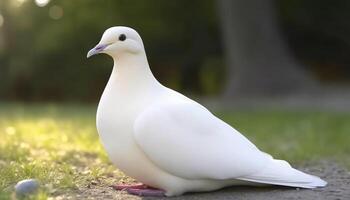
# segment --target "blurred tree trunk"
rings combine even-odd
[[[225,97],[238,96],[253,96],[282,95],[291,94],[309,89],[317,84],[314,80],[300,65],[291,55],[278,29],[276,12],[273,0],[218,0],[218,12],[220,19],[222,32],[223,36],[224,50],[228,68],[228,79],[224,94]]]

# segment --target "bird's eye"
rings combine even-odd
[[[119,34],[119,40],[122,41],[126,40],[126,35],[125,34],[121,34],[120,36]]]

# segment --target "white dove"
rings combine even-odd
[[[268,154],[261,151],[252,143],[235,129],[214,115],[203,106],[179,93],[164,86],[157,81],[151,72],[146,56],[142,39],[136,31],[129,27],[117,26],[109,28],[105,31],[98,45],[88,52],[87,57],[100,53],[105,53],[111,56],[114,61],[113,70],[99,103],[97,113],[97,127],[99,135],[111,161],[127,175],[143,183],[136,185],[116,185],[116,189],[125,190],[131,194],[143,196],[176,196],[188,192],[210,191],[233,185],[278,185],[305,188],[324,187],[327,183],[318,177],[304,173],[293,168],[285,161],[275,159]]]

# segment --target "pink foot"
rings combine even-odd
[[[162,190],[152,188],[146,189],[141,189],[129,188],[125,190],[130,194],[139,196],[150,197],[165,197],[165,192]]]
[[[135,184],[131,185],[125,184],[119,184],[117,185],[113,185],[112,187],[117,190],[121,190],[134,189],[145,189],[150,188],[147,185],[143,184]]]

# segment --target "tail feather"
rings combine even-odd
[[[310,175],[295,169],[290,166],[286,161],[280,160],[273,160],[267,167],[262,170],[244,177],[237,178],[237,179],[247,181],[268,184],[285,186],[305,188],[310,188],[323,187],[327,185],[327,182],[316,176]]]

